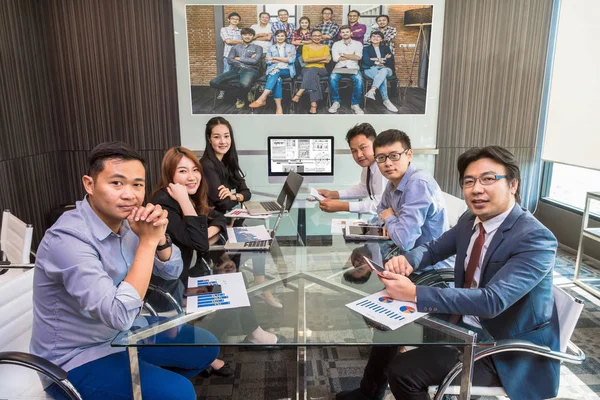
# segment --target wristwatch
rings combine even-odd
[[[238,202],[241,202],[241,198],[240,194],[237,193],[236,192],[235,197]]]
[[[172,241],[168,233],[165,233],[165,235],[166,243],[162,245],[157,246],[156,250],[158,251],[162,251],[172,246]]]

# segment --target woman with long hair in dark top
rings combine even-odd
[[[152,204],[160,204],[168,213],[169,223],[167,227],[167,232],[176,246],[180,249],[184,265],[184,269],[180,277],[186,287],[188,276],[204,275],[209,272],[202,259],[202,253],[208,251],[210,241],[227,228],[226,219],[222,214],[208,206],[207,194],[208,186],[203,176],[202,166],[193,152],[186,148],[178,146],[169,149],[163,157],[159,181],[151,197]],[[275,335],[265,332],[258,325],[254,316],[250,315],[243,319],[248,320],[249,338],[260,337],[268,343],[272,343],[277,340]],[[210,376],[210,373],[221,376],[232,376],[235,371],[231,366],[217,358],[208,370],[203,371],[203,376]],[[192,265],[194,251],[198,252],[196,262]]]
[[[195,265],[191,265],[194,251],[202,253],[208,250],[210,238],[215,236],[227,227],[224,215],[208,208],[206,181],[202,179],[202,167],[194,153],[183,147],[173,147],[166,152],[162,161],[159,181],[151,197],[151,203],[161,205],[168,213],[169,222],[167,232],[176,246],[180,249],[184,266],[180,279],[186,287],[190,270],[202,268],[204,265],[199,255]],[[212,374],[223,376],[232,376],[235,372],[231,366],[217,358],[207,370],[203,371],[204,376]]]
[[[218,116],[210,119],[206,124],[205,135],[206,144],[204,153],[200,161],[204,170],[205,178],[208,184],[208,192],[209,206],[214,206],[216,210],[225,214],[237,205],[250,199],[251,193],[245,182],[245,176],[240,167],[231,124],[225,118]],[[259,284],[265,281],[263,262],[253,263],[255,274],[254,284]],[[280,309],[283,305],[274,297],[270,291],[264,291],[262,296],[267,304]],[[235,194],[231,192],[235,189]]]
[[[213,117],[207,122],[205,133],[206,145],[204,153],[200,161],[202,165],[208,185],[208,204],[223,214],[229,211],[238,204],[251,198],[251,193],[245,182],[245,174],[241,171],[231,125],[224,117]]]

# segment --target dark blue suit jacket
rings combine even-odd
[[[468,211],[461,217],[456,226],[445,233],[438,239],[413,250],[405,255],[415,270],[432,265],[456,253],[455,272],[455,288],[445,289],[421,286],[417,286],[417,307],[419,311],[478,316],[482,325],[496,340],[507,339],[523,339],[556,350],[560,349],[558,319],[554,305],[552,275],[554,267],[557,242],[553,234],[527,211],[516,205],[496,232],[488,248],[483,261],[479,289],[463,289],[466,253],[473,231],[474,215]],[[511,352],[492,356],[500,379],[510,399],[538,399],[556,397],[559,384],[559,362],[521,352]]]

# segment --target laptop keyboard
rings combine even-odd
[[[260,202],[260,203],[265,210],[270,211],[280,211],[281,209],[281,207],[276,203],[278,202],[270,201],[268,202]]]
[[[270,240],[263,240],[259,241],[247,242],[244,243],[244,247],[249,248],[267,247],[270,243]]]

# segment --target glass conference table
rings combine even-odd
[[[261,344],[248,343],[244,340],[248,333],[246,320],[250,314],[263,329],[277,334],[281,339],[276,348],[294,348],[297,352],[297,373],[296,398],[311,398],[305,371],[307,348],[313,346],[374,346],[391,345],[424,346],[456,345],[463,348],[464,371],[461,380],[461,399],[470,399],[470,382],[475,344],[486,345],[479,341],[475,332],[458,327],[428,315],[393,331],[388,331],[348,308],[346,304],[383,289],[383,285],[361,260],[360,254],[384,260],[399,250],[390,242],[346,242],[341,234],[331,234],[332,218],[356,218],[356,214],[329,214],[321,212],[316,204],[297,200],[295,206],[283,218],[270,250],[266,252],[227,252],[217,245],[203,258],[207,267],[200,275],[242,271],[247,281],[252,281],[252,275],[265,275],[262,284],[246,285],[251,307],[187,314],[170,310],[168,316],[141,328],[134,328],[117,336],[111,346],[127,347],[130,360],[134,398],[141,398],[137,352],[139,346],[200,346],[211,345],[190,337],[179,338],[177,327],[188,323],[215,333],[221,346],[268,347]],[[259,297],[266,289],[276,294],[283,307],[277,308],[268,305]],[[177,301],[182,301],[182,284],[177,281],[169,290]],[[267,226],[272,225],[277,217],[266,219]],[[247,220],[247,224],[265,223],[261,220]]]

